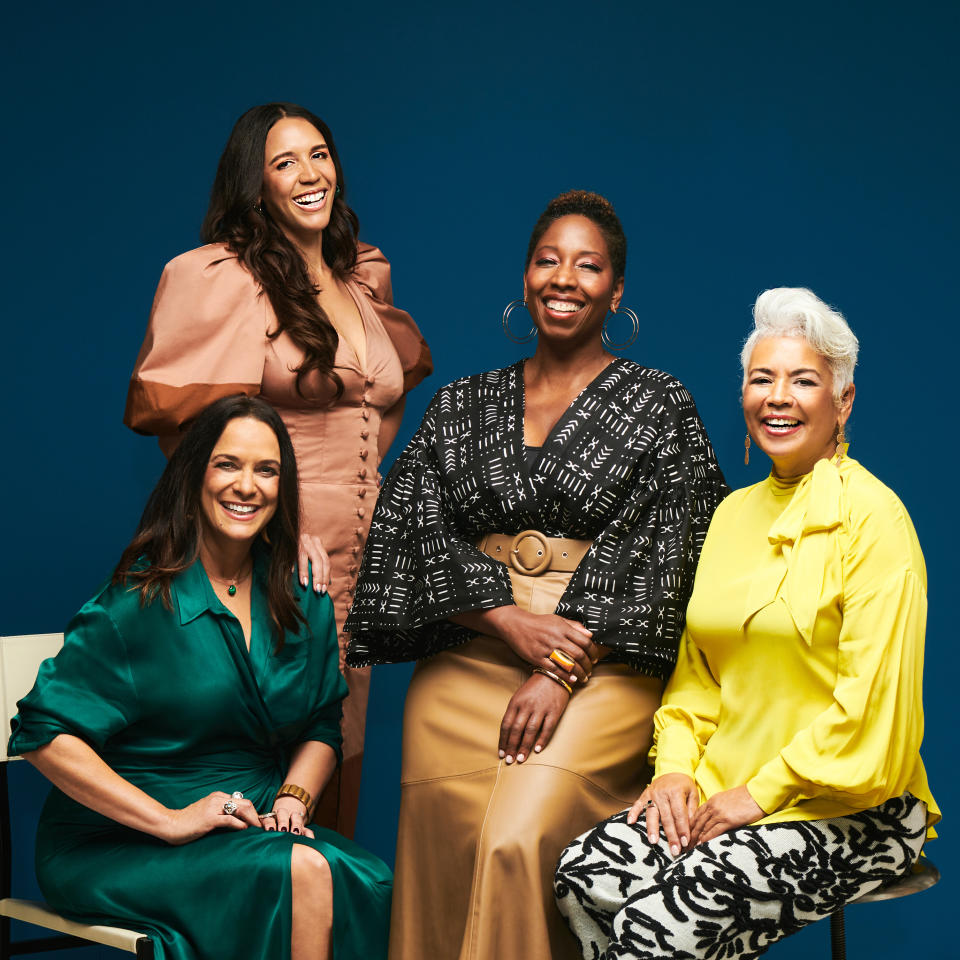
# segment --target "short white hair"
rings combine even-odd
[[[807,288],[778,287],[766,290],[757,298],[753,311],[755,328],[745,342],[741,354],[743,373],[743,387],[746,386],[748,365],[754,349],[760,340],[772,337],[801,337],[825,359],[832,373],[834,398],[839,401],[852,382],[858,351],[858,340],[841,313],[830,307]]]

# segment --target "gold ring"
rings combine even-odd
[[[575,668],[575,663],[573,659],[569,657],[566,653],[559,649],[555,649],[549,654],[549,659],[565,670],[571,671]]]

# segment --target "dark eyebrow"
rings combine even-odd
[[[280,159],[285,157],[296,158],[296,154],[292,151],[285,151],[278,154],[269,161],[271,165],[275,163]],[[312,153],[318,150],[328,150],[327,145],[322,142],[319,144],[315,145],[310,148],[309,152]]]
[[[583,255],[593,256],[601,258],[606,258],[606,254],[600,251],[582,250],[578,252],[577,256],[585,256]],[[537,248],[537,252],[548,250],[556,251],[557,249],[554,245],[546,244]]]

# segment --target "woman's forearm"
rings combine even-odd
[[[514,603],[487,610],[476,610],[468,611],[449,617],[450,622],[467,628],[475,632],[504,639],[510,623],[516,619],[516,615],[522,611]]]
[[[286,776],[285,781],[301,787],[308,792],[315,801],[327,784],[337,765],[336,754],[332,747],[320,741],[306,741],[295,748]]]
[[[84,806],[121,824],[162,839],[168,839],[171,811],[111,769],[86,742],[72,735],[60,734],[51,742],[23,756],[62,792]]]

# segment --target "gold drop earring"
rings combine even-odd
[[[845,432],[843,423],[839,423],[838,427],[836,451],[837,459],[838,464],[843,459],[844,455],[844,447],[846,444]]]
[[[749,456],[751,441],[749,433],[747,433],[745,437],[744,446],[745,451],[744,456],[744,465],[747,466],[749,465]]]

